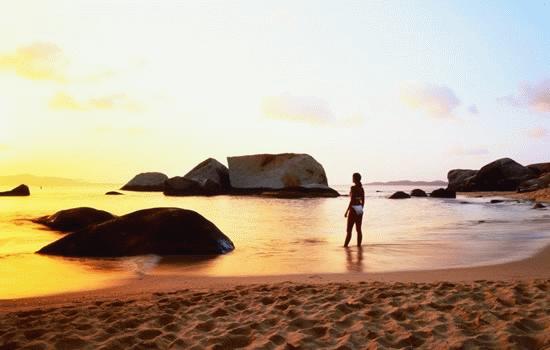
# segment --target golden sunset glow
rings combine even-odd
[[[393,18],[386,17],[394,5],[379,3],[362,4],[357,11],[327,3],[320,6],[306,2],[282,6],[252,2],[130,1],[18,1],[0,13],[0,22],[6,30],[0,33],[0,163],[3,174],[28,173],[122,183],[140,171],[162,171],[172,176],[181,175],[208,156],[224,162],[226,157],[241,154],[294,152],[310,153],[326,167],[330,183],[347,183],[351,171],[368,171],[368,180],[417,179],[443,179],[451,164],[473,169],[505,154],[528,164],[543,160],[549,139],[547,82],[535,63],[514,64],[525,71],[504,77],[492,67],[514,55],[500,46],[468,37],[463,49],[454,52],[453,37],[463,36],[466,25],[448,20],[457,10],[433,5],[438,23],[424,24],[424,9],[407,6]],[[499,54],[493,65],[469,59],[486,45]],[[412,166],[411,153],[432,161],[427,166]],[[505,119],[487,140],[483,126]],[[499,25],[490,28],[497,34],[507,30]],[[397,175],[394,164],[405,165]],[[517,139],[520,145],[508,143],[509,139]],[[353,151],[354,158],[341,157]]]

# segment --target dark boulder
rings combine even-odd
[[[411,197],[410,195],[402,191],[397,191],[388,198],[391,199],[406,199]]]
[[[430,193],[430,197],[437,198],[456,198],[456,192],[448,189],[440,188],[435,190]]]
[[[217,228],[213,223],[194,211],[177,208],[151,208],[137,211],[108,221],[101,224],[93,225],[64,237],[40,249],[37,253],[54,255],[84,257],[113,257],[149,254],[168,255],[209,255],[226,253],[234,249],[232,241]]]
[[[201,184],[201,186],[209,192],[215,192],[220,194],[228,192],[230,187],[229,172],[228,168],[217,160],[212,158],[209,158],[200,163],[184,176],[187,179],[193,180]]]
[[[196,166],[183,177],[177,176],[166,180],[164,186],[164,194],[170,196],[216,195],[228,193],[230,189],[228,168],[213,158],[209,158]]]
[[[41,217],[34,220],[33,221],[44,225],[52,229],[65,232],[70,232],[80,230],[92,225],[98,224],[115,218],[115,216],[108,212],[88,207],[78,207],[59,211],[52,215]]]
[[[489,201],[491,202],[489,203],[494,204],[502,203],[505,201],[503,200],[494,199]]]
[[[529,180],[535,178],[541,174],[546,167],[546,163],[536,164],[526,167],[509,158],[502,158],[483,166],[479,171],[471,170],[456,169],[449,171],[448,176],[449,183],[448,189],[454,191],[514,191],[521,187],[528,188],[533,184],[520,185]]]
[[[515,191],[519,187],[520,183],[533,177],[537,174],[534,171],[520,164],[509,158],[502,158],[486,165],[480,169],[473,180],[472,190],[487,191]]]
[[[196,195],[207,195],[207,189],[203,188],[199,182],[183,177],[176,176],[165,181],[164,188],[164,194],[169,196],[171,195],[175,196]],[[215,194],[213,192],[209,194]]]
[[[453,169],[448,172],[447,176],[448,180],[448,184],[447,188],[453,191],[469,191],[471,187],[471,183],[478,171],[477,170],[463,169]]]
[[[527,192],[534,191],[550,187],[550,173],[544,173],[538,177],[521,182],[519,186],[517,191],[520,192]]]
[[[535,209],[543,209],[547,207],[543,204],[538,202],[534,204],[532,208]]]
[[[526,167],[532,170],[538,174],[550,173],[550,162],[546,162],[548,163],[541,163],[531,164]]]
[[[104,194],[106,195],[122,195],[124,194],[117,191],[109,191]]]
[[[29,186],[22,184],[9,191],[1,192],[0,191],[0,196],[29,196],[30,194]]]
[[[164,191],[164,183],[168,178],[165,174],[157,172],[147,172],[145,173],[141,173],[137,175],[121,188],[121,190],[134,191],[143,191],[147,192]]]
[[[427,197],[427,196],[426,192],[421,189],[413,189],[411,192],[410,196],[413,197]]]

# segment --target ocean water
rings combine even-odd
[[[533,254],[550,242],[550,210],[531,210],[531,204],[510,202],[489,205],[490,198],[472,198],[442,199],[416,198],[404,200],[390,200],[386,197],[397,190],[411,191],[410,187],[366,186],[366,203],[363,224],[363,249],[355,247],[355,231],[349,250],[342,247],[345,234],[345,211],[349,198],[287,199],[224,196],[208,197],[166,197],[161,193],[126,192],[124,196],[105,196],[104,192],[115,188],[102,186],[31,188],[32,197],[0,197],[0,299],[42,295],[104,287],[149,274],[180,274],[213,276],[356,272],[361,273],[428,269],[485,265],[522,259]],[[77,206],[89,206],[121,215],[140,209],[155,207],[178,207],[195,210],[216,224],[236,245],[235,251],[219,257],[160,257],[152,255],[114,259],[87,259],[52,257],[34,254],[37,250],[62,236],[33,223],[29,219]],[[350,186],[334,186],[344,195]],[[427,192],[434,188],[424,187]]]

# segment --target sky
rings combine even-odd
[[[0,176],[24,173],[122,183],[141,171],[159,171],[171,176],[182,175],[209,156],[224,162],[227,156],[290,152],[310,154],[324,166],[331,184],[349,183],[352,172],[360,171],[366,181],[445,179],[449,168],[478,168],[497,158],[510,157],[523,164],[550,161],[550,21],[550,1],[137,1],[34,1],[0,2]]]

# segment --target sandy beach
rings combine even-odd
[[[499,265],[458,269],[368,274],[363,273],[242,277],[146,276],[142,279],[106,289],[0,302],[0,349],[130,349],[180,349],[184,348],[199,349],[294,349],[424,348],[428,349],[503,348],[541,349],[550,345],[550,246],[532,257],[521,261]]]

